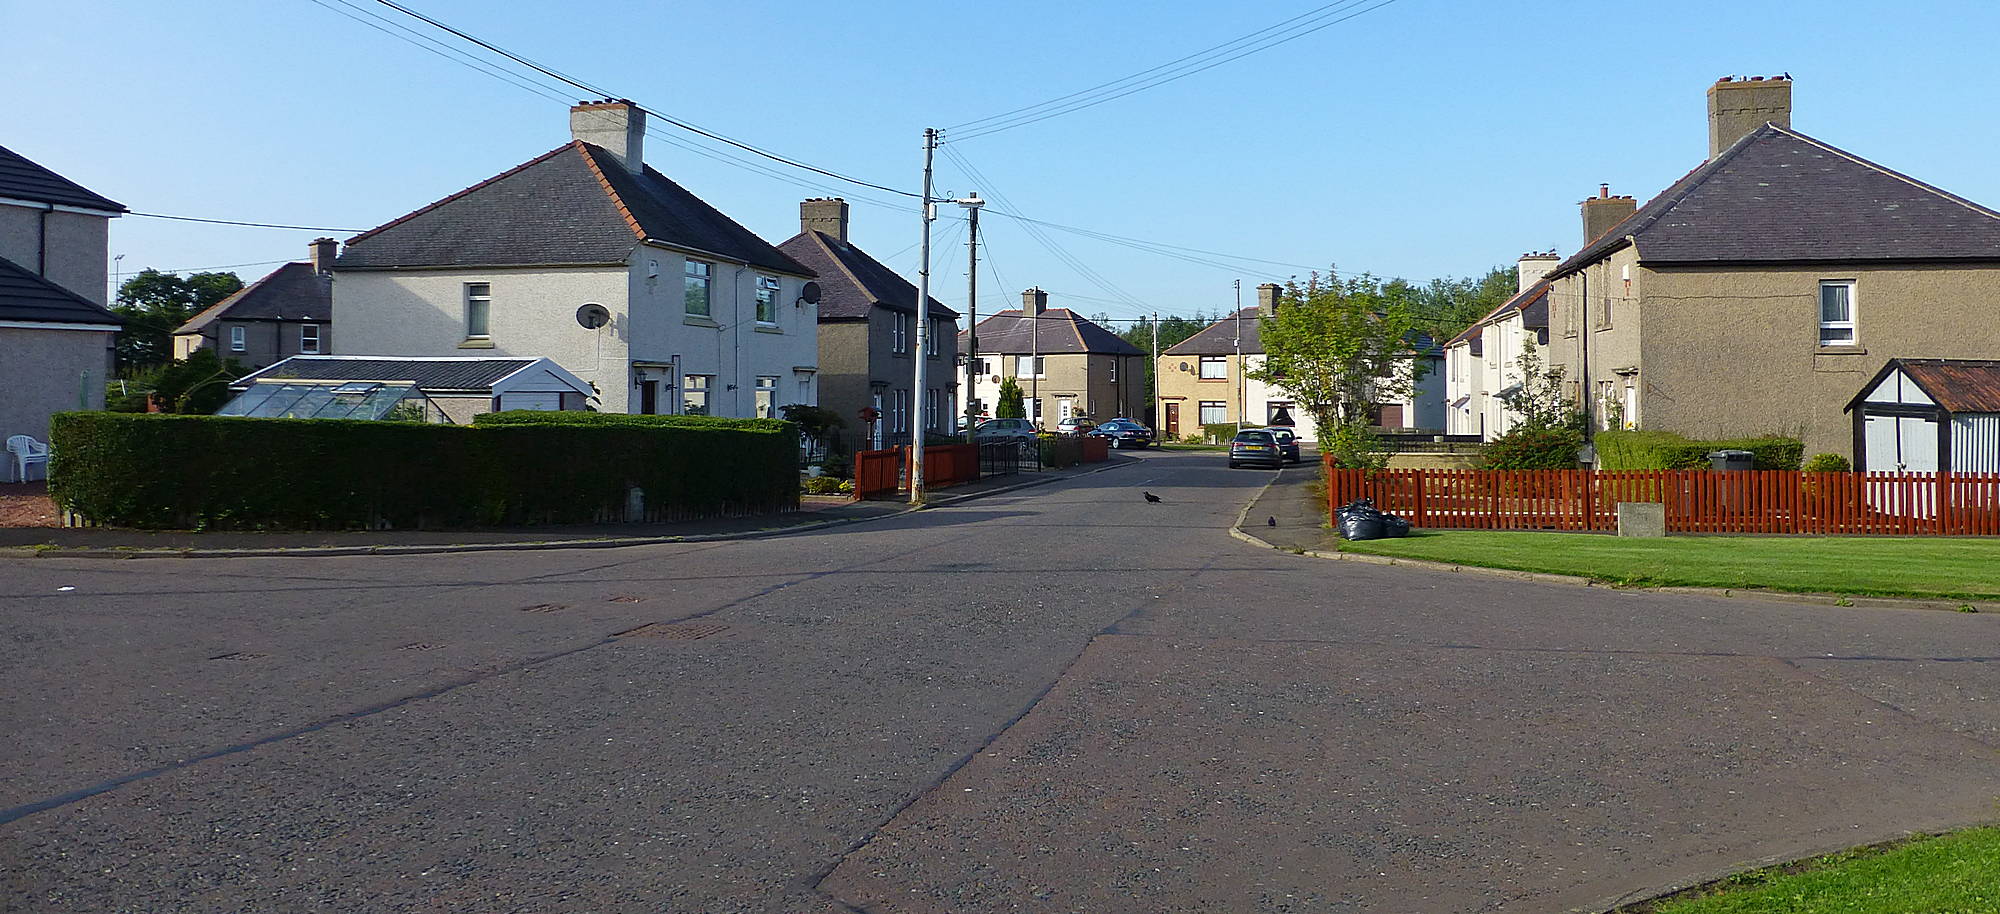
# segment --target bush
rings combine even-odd
[[[1805,472],[1819,473],[1826,472],[1852,472],[1852,465],[1848,459],[1840,455],[1829,453],[1816,454],[1804,462],[1801,469]]]
[[[1578,453],[1584,442],[1581,432],[1568,428],[1537,428],[1517,427],[1487,443],[1481,455],[1480,466],[1485,469],[1503,470],[1574,469],[1578,467]]]
[[[1803,442],[1798,439],[1774,435],[1732,440],[1696,441],[1674,433],[1659,431],[1602,431],[1594,437],[1600,468],[1610,470],[1679,469],[1704,469],[1711,466],[1707,454],[1720,449],[1748,450],[1755,454],[1754,470],[1800,470],[1803,454]]]
[[[478,417],[472,427],[391,422],[81,413],[62,413],[52,419],[51,494],[59,504],[97,523],[154,528],[312,529],[374,527],[415,528],[622,521],[630,486],[644,491],[647,521],[793,510],[797,508],[797,434],[783,421],[551,412],[512,413]]]
[[[1228,443],[1233,439],[1238,430],[1238,426],[1234,423],[1206,423],[1202,424],[1204,443]]]
[[[831,476],[807,477],[802,480],[802,489],[805,494],[818,495],[828,495],[839,494],[843,488],[844,481],[836,477]]]
[[[1388,454],[1382,449],[1381,444],[1369,427],[1362,424],[1351,423],[1335,427],[1318,441],[1318,445],[1323,457],[1329,461],[1333,467],[1343,469],[1381,469],[1387,466]]]

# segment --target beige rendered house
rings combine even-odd
[[[1113,418],[1140,416],[1145,405],[1142,350],[1070,309],[1048,309],[1048,293],[1036,287],[1023,292],[1023,308],[1005,310],[979,322],[973,334],[961,334],[960,347],[974,360],[975,380],[969,405],[981,416],[992,416],[1004,378],[1014,378],[1021,389],[1027,416],[1047,429],[1074,415],[1101,421]],[[977,346],[971,346],[969,337],[976,334]]]
[[[1521,357],[1532,344],[1545,365],[1548,340],[1548,284],[1542,280],[1560,261],[1554,253],[1532,253],[1521,256],[1517,267],[1519,282],[1517,295],[1493,310],[1444,345],[1445,405],[1445,432],[1455,435],[1479,435],[1488,441],[1506,432],[1519,422],[1519,416],[1503,399],[1522,386]]]
[[[1723,80],[1709,88],[1709,160],[1641,207],[1605,191],[1584,203],[1585,247],[1549,274],[1550,358],[1573,378],[1570,391],[1598,428],[1625,426],[1705,437],[1779,433],[1803,436],[1808,454],[1827,452],[1854,458],[1851,420],[1842,409],[1890,359],[1974,359],[2000,356],[1994,304],[2000,301],[2000,213],[1791,129],[1790,79]]]

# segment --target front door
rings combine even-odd
[[[1175,402],[1167,402],[1165,406],[1165,436],[1170,440],[1177,440],[1180,436],[1179,403]]]
[[[658,380],[642,380],[640,384],[640,413],[649,415],[657,413],[657,398]]]

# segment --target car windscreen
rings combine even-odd
[[[1233,441],[1246,443],[1271,444],[1276,443],[1271,434],[1267,432],[1257,431],[1240,432]]]

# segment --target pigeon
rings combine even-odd
[[[1275,516],[1267,516],[1267,525],[1271,527],[1277,526]]]
[[[1147,502],[1152,503],[1159,503],[1163,500],[1159,497],[1149,492],[1141,492]]]

